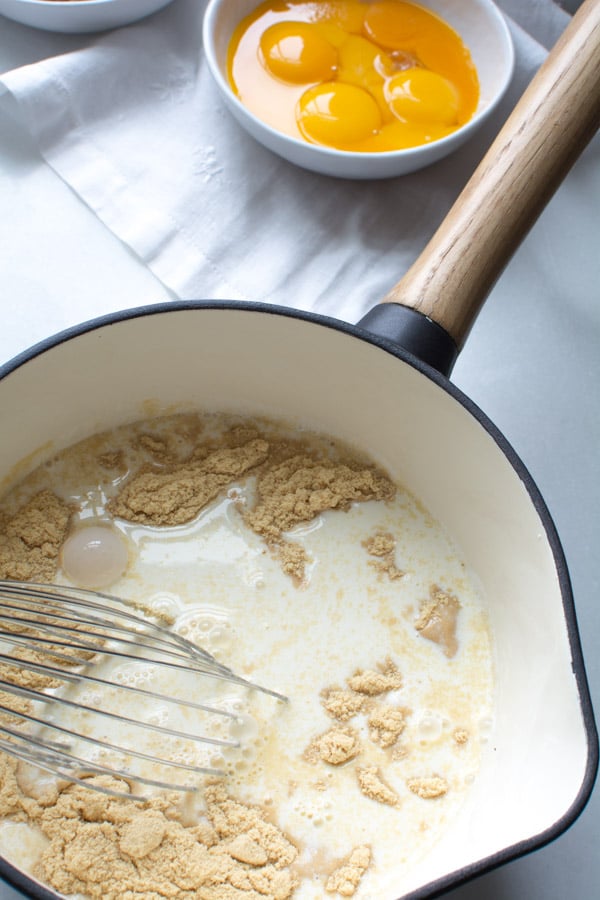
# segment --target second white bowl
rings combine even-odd
[[[86,33],[103,31],[129,24],[151,15],[169,4],[173,0],[63,0],[0,0],[0,14],[20,23],[42,30],[65,33]]]

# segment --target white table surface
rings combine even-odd
[[[581,158],[508,267],[488,301],[455,368],[453,380],[494,420],[528,466],[554,517],[569,565],[593,702],[600,710],[600,568],[597,563],[600,544],[600,145],[598,136]],[[42,160],[28,137],[11,118],[0,112],[0,363],[62,328],[110,311],[171,299],[169,292],[97,218]],[[591,900],[600,896],[600,797],[597,789],[582,815],[566,834],[545,848],[478,879],[447,895],[455,900]],[[49,35],[0,19],[0,71],[83,45],[85,37]],[[0,881],[0,900],[17,900],[22,894]]]

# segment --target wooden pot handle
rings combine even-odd
[[[412,267],[382,300],[411,308],[425,315],[443,328],[461,348],[482,305],[498,277],[568,171],[600,125],[600,0],[585,0],[536,75],[440,227]]]

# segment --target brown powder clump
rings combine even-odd
[[[166,834],[167,822],[163,814],[155,810],[145,810],[123,826],[120,832],[119,841],[119,848],[122,854],[133,859],[141,859],[160,846]]]
[[[131,521],[154,526],[170,526],[184,524],[192,519],[227,486],[239,479],[265,461],[270,447],[265,440],[255,439],[240,447],[217,449],[200,461],[183,463],[164,471],[142,469],[126,483],[116,498],[109,502],[108,508],[113,515]]]
[[[269,859],[267,852],[261,844],[254,840],[246,834],[240,834],[227,843],[227,851],[235,860],[254,866],[262,866],[266,865]]]
[[[26,647],[15,647],[11,649],[10,655],[15,661],[17,665],[0,664],[0,679],[30,690],[42,691],[58,687],[64,682],[47,674],[28,670],[22,663],[39,663],[43,665],[48,665],[48,655]],[[11,693],[11,700],[5,704],[14,709],[21,698]],[[21,628],[22,633],[27,630]],[[23,709],[28,710],[27,706]]]
[[[68,530],[71,509],[51,491],[43,490],[36,494],[11,518],[0,525],[0,578],[10,579],[51,582],[57,572],[59,552]]]
[[[278,541],[283,533],[299,524],[308,522],[324,511],[336,509],[344,510],[349,508],[352,502],[391,499],[396,491],[391,481],[373,468],[357,468],[327,459],[319,460],[304,455],[296,455],[266,469],[257,479],[258,502],[255,508],[247,514],[247,522],[253,530],[269,541]]]
[[[402,688],[402,677],[397,667],[389,658],[385,663],[380,665],[377,670],[358,670],[352,677],[348,679],[348,685],[352,691],[369,696],[376,696]]]
[[[38,662],[45,665],[52,661],[51,657],[37,651],[31,647],[14,645],[10,654],[15,661],[15,665],[0,663],[0,679],[7,683],[12,684],[20,688],[42,691],[60,686],[61,682],[57,679],[45,674],[29,670],[23,663],[30,662]],[[21,696],[8,690],[0,690],[0,724],[5,727],[10,727],[18,726],[17,730],[24,733],[23,725],[24,721],[23,716],[33,712],[34,705],[33,700],[26,696]],[[33,640],[35,634],[32,629],[8,622],[3,622],[4,628],[9,631],[25,634]],[[4,788],[4,776],[8,777],[8,768],[0,776],[0,782]],[[0,817],[3,806],[0,802]],[[10,736],[6,737],[11,740]]]
[[[21,725],[23,721],[22,714],[27,714],[32,712],[33,706],[32,701],[24,697],[17,696],[7,691],[0,691],[0,703],[11,712],[3,711],[0,712],[0,723],[4,726],[13,726],[17,724]]]
[[[54,612],[59,617],[65,612],[47,600],[43,614],[38,615],[32,610],[22,610],[23,614],[27,613],[27,624],[22,621],[17,609],[12,611],[13,620],[7,615],[2,624],[5,631],[15,634],[15,642],[8,655],[15,663],[0,662],[0,680],[26,690],[42,692],[60,687],[65,682],[58,674],[93,657],[94,651],[50,642],[44,626],[56,624],[60,626],[64,624],[61,618],[54,618]],[[0,722],[5,725],[23,722],[22,714],[32,712],[34,699],[3,689],[0,693],[0,705],[4,707],[0,712]],[[57,673],[48,673],[35,667],[53,667]],[[75,631],[86,626],[72,625]],[[21,643],[17,638],[25,638],[26,643]],[[36,622],[41,623],[44,627],[38,628]]]
[[[436,585],[431,585],[429,599],[422,602],[415,628],[423,637],[439,645],[449,659],[454,657],[458,649],[458,642],[456,634],[457,622],[460,604],[456,597],[443,590]]]
[[[326,884],[326,891],[331,892],[337,892],[340,896],[347,897],[353,896],[356,891],[363,876],[369,867],[371,860],[371,850],[369,846],[365,845],[355,848],[341,866],[331,874]]]
[[[386,576],[391,581],[399,580],[404,577],[405,572],[397,567],[393,555],[391,555],[379,560],[374,560],[369,563],[372,568],[381,576]]]
[[[18,821],[26,819],[26,815],[23,802],[24,798],[18,784],[16,771],[18,764],[16,760],[1,752],[0,757],[0,817],[4,818],[10,817],[14,820]],[[3,697],[1,702],[5,702]]]
[[[273,548],[274,554],[280,562],[282,570],[286,575],[290,576],[296,585],[299,586],[305,581],[306,573],[306,566],[310,562],[310,558],[303,546],[297,543],[287,542],[281,542]]]
[[[373,568],[381,575],[385,575],[388,579],[393,581],[398,580],[404,576],[405,572],[397,567],[395,559],[395,552],[396,542],[392,534],[388,532],[377,532],[361,543],[370,555],[377,558],[370,561],[369,565]]]
[[[469,739],[469,734],[467,730],[459,728],[456,728],[453,734],[453,738],[458,745],[463,745],[467,743]]]
[[[369,717],[368,722],[371,740],[383,748],[388,748],[394,745],[406,727],[406,722],[404,712],[399,709],[391,707],[382,706],[375,709]]]
[[[110,471],[116,470],[123,473],[126,469],[126,461],[122,450],[108,450],[97,455],[97,462],[101,468]]]
[[[368,766],[357,769],[357,778],[360,789],[365,796],[380,803],[392,806],[397,806],[399,799],[395,791],[384,782],[377,766]]]
[[[387,556],[395,551],[396,542],[391,533],[387,532],[386,533],[378,532],[362,542],[370,555],[381,558]]]
[[[355,730],[349,727],[335,726],[314,740],[306,751],[305,756],[310,762],[319,759],[331,765],[337,766],[347,762],[357,756],[361,749],[359,737]]]
[[[288,900],[297,885],[290,868],[297,856],[297,849],[278,828],[266,819],[262,810],[233,800],[221,784],[209,785],[205,791],[206,816],[197,826],[185,827],[178,820],[176,810],[165,796],[138,803],[115,798],[75,785],[64,787],[45,808],[24,795],[15,776],[16,764],[0,756],[0,799],[3,812],[16,818],[27,816],[48,838],[49,844],[42,854],[36,874],[57,891],[65,895],[81,894],[96,900],[122,900],[148,900],[161,897],[177,899],[192,895],[205,900],[259,900]],[[109,776],[95,776],[92,781],[109,789],[128,790],[125,783]]]
[[[388,499],[394,497],[395,487],[389,479],[372,467],[299,453],[300,444],[263,440],[255,429],[241,426],[230,430],[217,441],[196,446],[185,462],[177,463],[171,442],[165,437],[144,433],[136,437],[135,448],[149,455],[152,460],[126,482],[118,495],[106,504],[110,513],[125,520],[153,526],[173,526],[188,523],[224,489],[250,473],[257,471],[257,500],[253,509],[244,512],[245,500],[240,500],[238,507],[249,527],[264,540],[284,571],[298,586],[304,583],[310,557],[302,545],[284,540],[283,534],[298,524],[310,521],[326,510],[347,510],[353,502]]]
[[[326,689],[321,693],[323,707],[330,716],[341,722],[345,722],[357,715],[364,709],[365,701],[364,697],[350,690],[345,690],[337,688]]]
[[[166,437],[159,437],[155,435],[145,433],[139,435],[135,443],[136,448],[144,451],[157,462],[164,464],[170,464],[173,460],[173,454]]]
[[[224,784],[218,783],[209,786],[204,792],[208,815],[220,839],[232,838],[244,833],[256,840],[266,849],[271,863],[279,865],[290,865],[297,857],[297,850],[276,826],[266,821],[260,808],[246,806],[228,795]]]
[[[413,778],[408,780],[407,785],[411,791],[423,799],[436,799],[445,795],[448,791],[449,787],[445,779],[438,776],[429,776],[431,777]]]

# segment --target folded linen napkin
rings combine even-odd
[[[459,152],[422,172],[381,182],[353,182],[323,177],[294,167],[256,144],[234,121],[221,102],[203,60],[200,35],[204,0],[175,0],[167,9],[135,25],[85,39],[77,49],[6,72],[0,82],[20,117],[36,141],[43,157],[110,229],[129,246],[174,295],[183,298],[225,298],[273,302],[356,321],[401,277],[437,227],[545,54],[545,49],[527,30],[525,7],[542,40],[551,44],[568,19],[550,0],[522,4],[512,0],[498,4],[520,21],[510,20],[516,51],[516,70],[509,92],[491,121]]]

